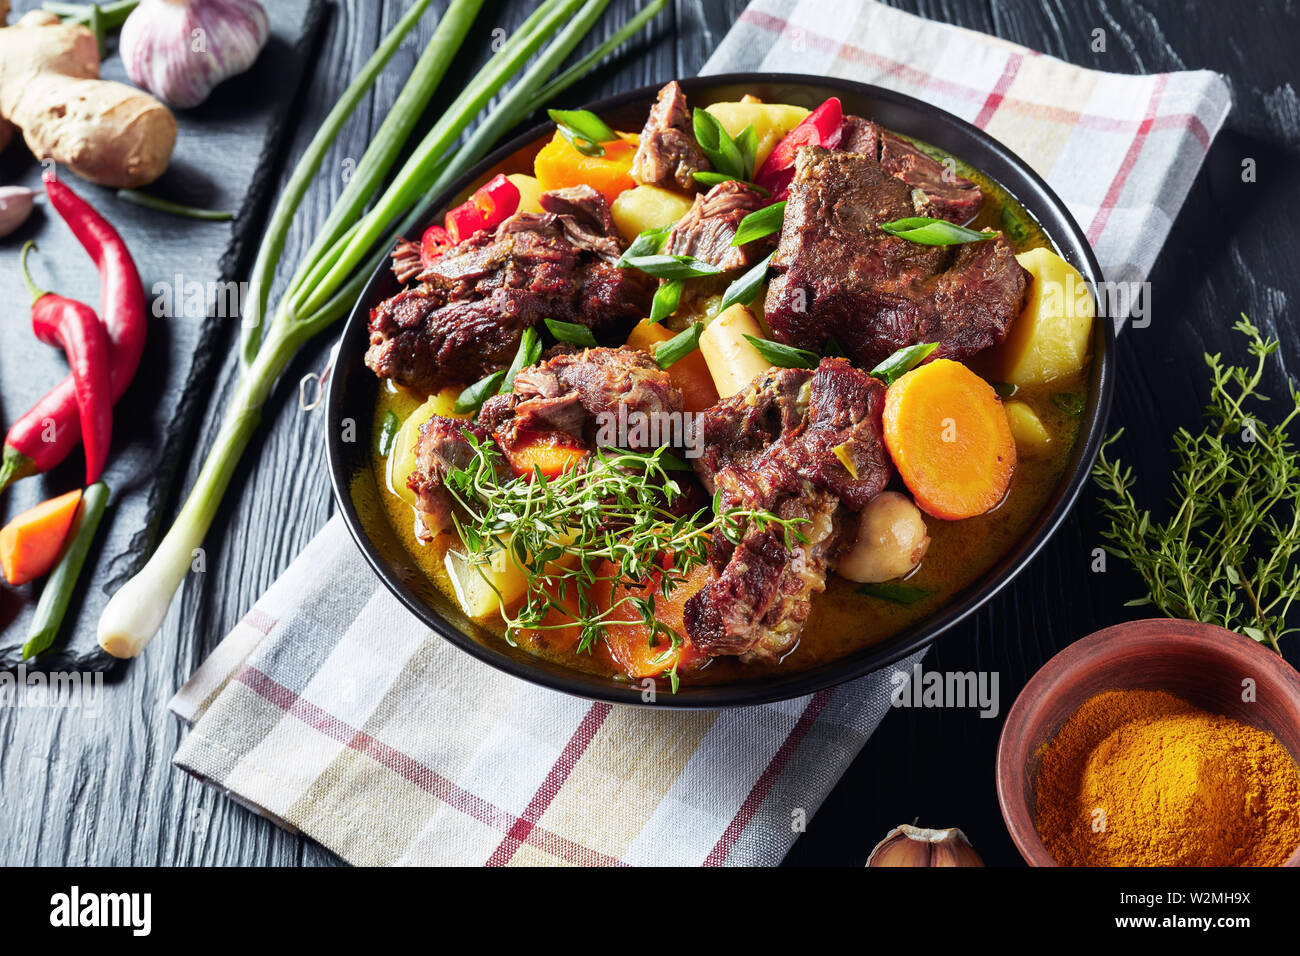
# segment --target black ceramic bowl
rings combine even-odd
[[[638,687],[551,664],[514,647],[472,622],[420,572],[389,525],[370,464],[371,426],[379,381],[364,365],[369,310],[398,289],[386,262],[371,277],[344,328],[327,393],[328,459],[334,493],[349,530],[374,570],[398,599],[432,629],[468,653],[508,673],[546,687],[589,698],[634,705],[642,703]],[[1111,320],[1101,317],[1095,323],[1088,405],[1070,463],[1056,490],[1021,539],[982,575],[934,615],[880,643],[816,668],[745,682],[697,686],[684,684],[676,695],[658,695],[658,707],[712,707],[747,705],[801,696],[859,677],[893,662],[926,645],[994,596],[1030,561],[1062,521],[1084,485],[1099,448],[1111,398],[1114,336]],[[1036,173],[1001,144],[973,126],[922,101],[884,89],[841,79],[784,74],[726,74],[681,81],[689,101],[695,105],[736,100],[748,92],[763,100],[815,107],[830,96],[839,96],[846,110],[946,150],[1002,184],[1037,220],[1061,253],[1090,282],[1101,282],[1100,269],[1084,235],[1064,205]],[[550,124],[531,130],[499,148],[454,185],[426,211],[425,225],[497,172],[531,172],[532,156],[554,132]],[[640,129],[659,84],[609,98],[588,106],[616,128]],[[343,442],[345,418],[355,423],[355,441]],[[418,239],[423,225],[408,236]]]

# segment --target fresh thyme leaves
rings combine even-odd
[[[1135,480],[1131,468],[1107,456],[1106,449],[1121,433],[1109,437],[1092,472],[1103,493],[1098,501],[1107,526],[1102,532],[1106,551],[1131,563],[1142,578],[1149,594],[1129,604],[1152,604],[1165,615],[1212,623],[1237,631],[1278,650],[1278,639],[1298,629],[1287,625],[1291,605],[1300,595],[1300,562],[1292,562],[1300,548],[1300,456],[1287,433],[1300,412],[1300,390],[1289,380],[1287,413],[1272,426],[1258,420],[1247,403],[1268,400],[1258,392],[1266,361],[1279,348],[1277,340],[1266,340],[1244,314],[1233,328],[1247,337],[1254,367],[1225,365],[1218,354],[1204,357],[1211,374],[1211,398],[1204,427],[1197,435],[1181,428],[1173,437],[1175,461],[1169,519],[1159,523],[1138,506],[1132,493]]]
[[[706,508],[690,515],[676,515],[670,508],[683,492],[672,474],[671,456],[662,448],[650,453],[603,449],[586,458],[585,466],[556,476],[504,477],[498,449],[465,431],[475,455],[465,467],[451,469],[444,484],[458,506],[454,524],[462,542],[461,558],[496,592],[509,640],[523,631],[548,631],[577,626],[580,631],[579,652],[586,652],[620,622],[617,609],[628,604],[649,629],[656,648],[666,639],[665,653],[680,645],[681,637],[655,618],[654,593],[643,584],[658,579],[660,594],[668,595],[706,560],[709,536],[719,534],[737,543],[749,527],[781,527],[788,547],[802,537],[797,527],[803,519],[783,519],[762,510]],[[509,605],[482,570],[502,554],[528,584],[521,604]],[[604,606],[594,597],[597,592],[624,595]]]

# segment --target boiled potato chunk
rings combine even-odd
[[[416,467],[416,449],[420,427],[436,415],[455,418],[468,418],[470,415],[455,413],[454,404],[461,391],[460,387],[450,386],[431,396],[408,416],[396,433],[388,460],[388,482],[391,491],[412,506],[416,506],[415,494],[407,487],[407,480]]]
[[[507,180],[514,184],[520,193],[520,202],[516,212],[537,213],[543,212],[539,201],[542,191],[539,181],[533,176],[518,173],[507,175]]]
[[[652,185],[641,185],[620,193],[612,204],[610,210],[614,223],[625,240],[630,241],[643,231],[673,225],[692,207],[692,200],[676,192]]]
[[[809,113],[809,109],[791,105],[742,102],[723,102],[707,106],[706,110],[714,116],[730,136],[735,137],[751,124],[754,128],[757,141],[755,168],[760,167],[768,155],[779,141],[799,124]]]
[[[527,577],[505,547],[498,550],[484,563],[473,563],[456,546],[446,552],[444,562],[458,602],[468,617],[478,620],[490,617],[499,611],[502,605],[510,610],[525,597],[529,584]],[[573,557],[567,554],[557,562],[563,565],[573,564]],[[570,544],[576,535],[566,534],[562,539],[563,544]]]
[[[1019,401],[1005,401],[1003,406],[1016,446],[1018,455],[1026,459],[1044,457],[1050,450],[1051,436],[1035,411],[1026,403]]]
[[[993,359],[994,373],[999,379],[1018,386],[1037,385],[1079,374],[1087,360],[1095,310],[1091,291],[1079,272],[1049,249],[1037,248],[1017,255],[1017,260],[1031,275],[1025,308],[1013,324],[1006,339],[995,351]]]

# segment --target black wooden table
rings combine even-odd
[[[1207,392],[1201,356],[1205,350],[1240,356],[1242,343],[1229,327],[1242,310],[1282,342],[1286,367],[1300,369],[1300,348],[1287,314],[1300,293],[1300,105],[1293,57],[1300,46],[1300,11],[1292,4],[1189,4],[1180,0],[991,0],[894,0],[911,11],[999,36],[1092,68],[1133,73],[1209,67],[1229,76],[1236,102],[1152,275],[1152,322],[1122,335],[1113,425],[1127,428],[1119,450],[1148,479],[1141,488],[1152,502],[1163,496],[1170,434],[1178,425],[1194,425]],[[257,452],[245,460],[208,539],[208,573],[191,576],[154,644],[110,683],[97,718],[79,712],[0,709],[0,864],[336,864],[337,858],[305,838],[287,833],[177,771],[169,764],[183,731],[164,702],[332,513],[319,415],[298,410],[296,381],[325,364],[327,336],[298,356],[268,406]],[[1090,570],[1099,529],[1090,492],[1028,570],[986,608],[939,640],[926,660],[927,669],[998,671],[1002,713],[987,721],[968,710],[902,710],[890,714],[794,848],[789,864],[861,864],[878,838],[899,822],[962,826],[990,864],[1019,863],[997,811],[992,760],[1004,713],[1027,678],[1057,650],[1094,629],[1139,615],[1123,603],[1138,593],[1138,582],[1114,560],[1103,574]],[[575,102],[697,71],[737,15],[745,0],[676,0],[651,33],[569,95]],[[294,100],[288,155],[297,156],[321,117],[403,3],[333,0],[310,83]],[[399,86],[391,73],[343,134],[332,163],[358,156]],[[452,76],[482,60],[494,27],[518,24],[531,4],[514,0],[485,13]],[[194,440],[187,486],[215,431],[217,415],[232,387],[237,366],[231,350],[218,373],[210,405]],[[338,183],[323,177],[289,239],[286,262],[301,254]],[[621,20],[636,3],[616,0],[606,21]],[[429,27],[398,58],[408,67]],[[1242,161],[1255,159],[1256,181],[1242,182]],[[1106,32],[1106,52],[1093,52],[1093,30]]]

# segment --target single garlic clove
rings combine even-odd
[[[869,867],[984,867],[983,861],[959,828],[931,829],[904,824],[890,831],[873,850],[865,864]]]
[[[269,39],[269,22],[264,9],[256,0],[142,0],[122,27],[119,49],[130,80],[176,108],[189,108],[201,104],[219,83],[250,68]]]
[[[0,188],[0,237],[8,235],[18,229],[28,218],[33,210],[36,191],[22,187],[10,186]]]

